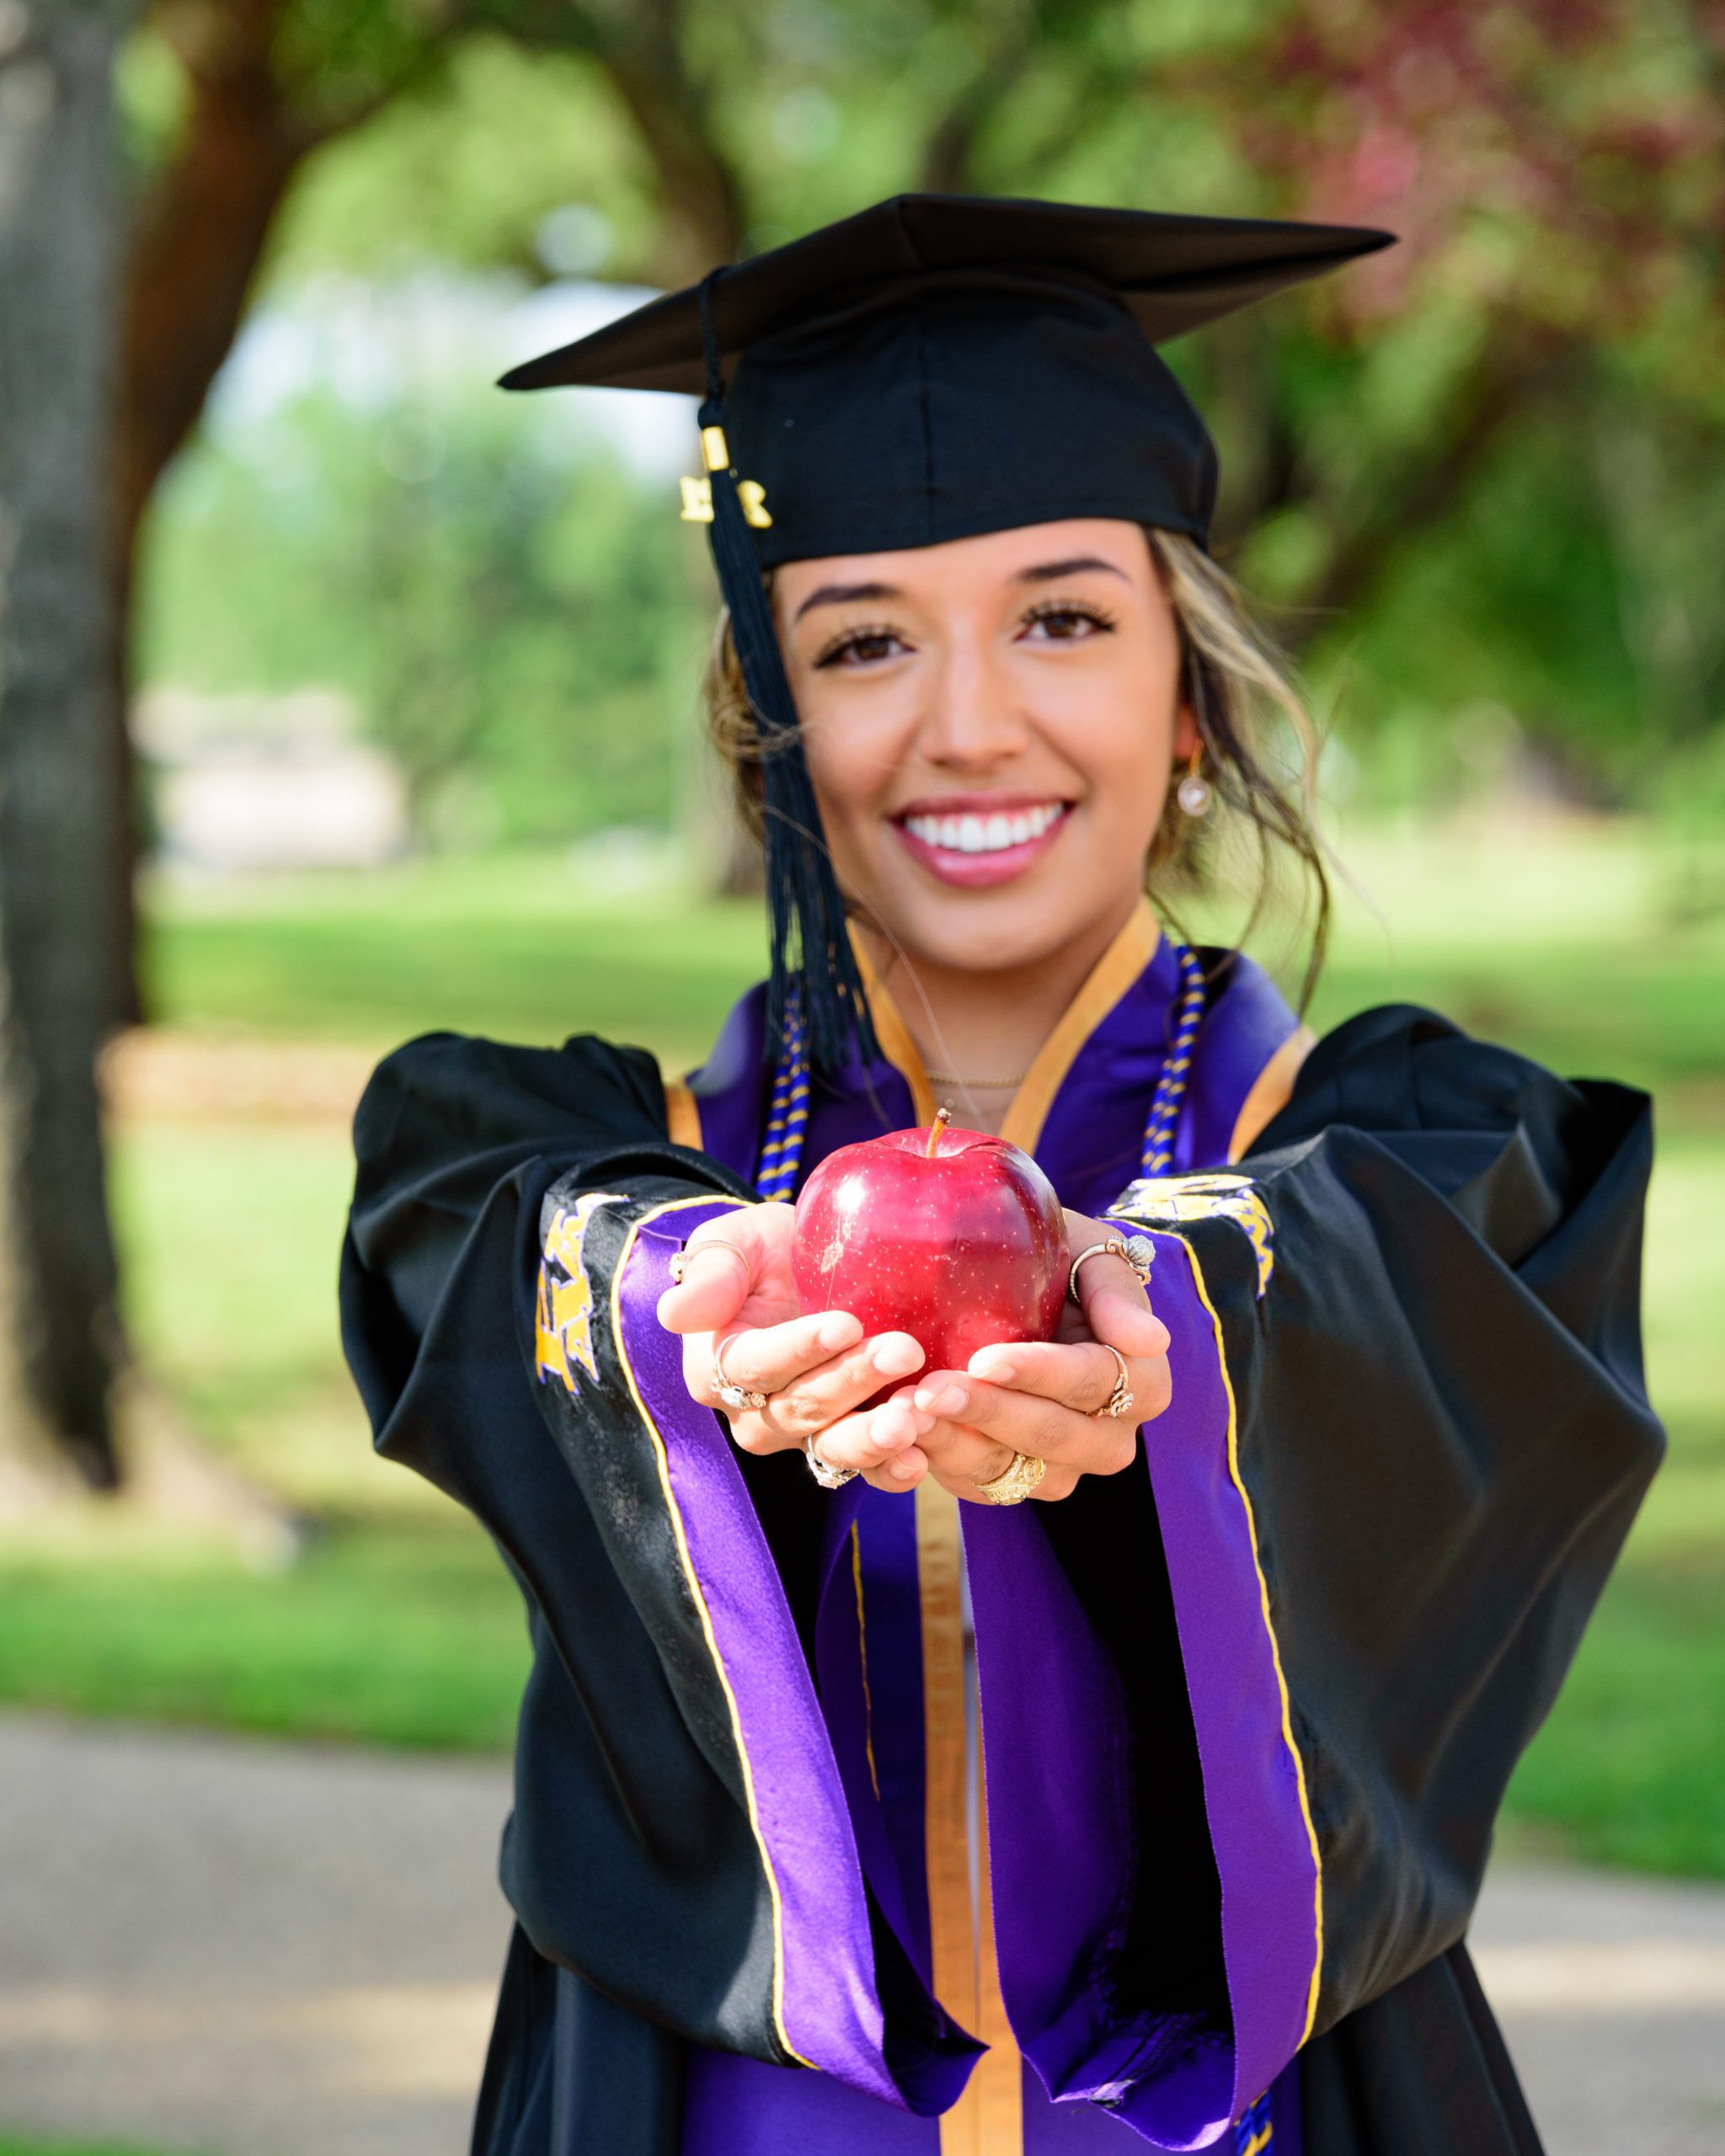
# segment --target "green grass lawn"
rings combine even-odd
[[[557,859],[419,862],[366,876],[262,880],[240,900],[231,891],[164,891],[152,911],[145,946],[146,991],[156,1015],[176,1026],[240,1028],[294,1038],[360,1040],[382,1049],[426,1029],[449,1028],[542,1043],[586,1030],[647,1046],[676,1065],[698,1061],[736,995],[763,969],[766,936],[754,901],[694,902],[677,887],[609,895]]]
[[[0,2136],[0,2156],[149,2156],[149,2153],[136,2148],[112,2143],[45,2142]]]
[[[490,1748],[507,1746],[527,1657],[521,1604],[488,1540],[463,1518],[334,1522],[315,1535],[301,1559],[285,1570],[252,1571],[211,1538],[155,1532],[93,1550],[71,1537],[9,1556],[0,1576],[0,1699],[77,1713],[241,1728],[265,1734],[365,1741],[421,1748]]]
[[[334,1121],[130,1123],[116,1145],[116,1209],[128,1263],[129,1320],[153,1371],[199,1430],[316,1524],[297,1565],[260,1572],[211,1540],[139,1529],[118,1536],[14,1537],[0,1553],[0,1697],[77,1709],[421,1745],[494,1746],[506,1742],[526,1652],[515,1593],[474,1524],[412,1476],[373,1460],[335,1342],[333,1278],[350,1169],[344,1131]],[[1725,1877],[1725,928],[1682,909],[1682,883],[1657,846],[1627,833],[1494,846],[1415,833],[1363,844],[1354,854],[1393,935],[1349,898],[1315,1016],[1321,1025],[1386,995],[1427,1001],[1571,1071],[1631,1076],[1655,1087],[1663,1135],[1650,1215],[1646,1305],[1651,1380],[1674,1449],[1562,1700],[1516,1780],[1511,1819],[1546,1843],[1606,1861]],[[753,908],[600,900],[554,862],[425,864],[363,883],[339,878],[158,899],[152,978],[174,1026],[377,1045],[437,1024],[546,1041],[590,1026],[691,1061],[759,959]]]

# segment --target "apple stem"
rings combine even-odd
[[[935,1155],[940,1137],[951,1121],[951,1110],[943,1107],[937,1110],[933,1125],[930,1133],[924,1158],[932,1159]]]

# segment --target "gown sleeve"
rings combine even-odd
[[[484,1523],[525,1595],[535,1654],[517,1729],[515,1803],[500,1860],[503,1887],[534,1952],[632,2015],[679,2036],[779,2064],[814,2066],[897,2106],[931,2115],[953,2101],[979,2047],[942,2014],[870,1898],[803,1645],[822,1545],[817,1490],[798,1459],[748,1462],[681,1385],[680,1350],[653,1315],[673,1256],[698,1222],[753,1195],[715,1161],[667,1141],[660,1075],[649,1057],[584,1038],[548,1052],[435,1034],[409,1043],[378,1067],[355,1117],[357,1177],[339,1281],[344,1345],[383,1454],[422,1473]]]
[[[1318,1043],[1284,1108],[1233,1171],[1133,1183],[1110,1216],[1154,1243],[1151,1301],[1172,1332],[1172,1405],[1141,1433],[1138,1466],[1055,1505],[962,1508],[975,1623],[1001,1990],[1022,2047],[1055,2097],[1104,2108],[1156,2147],[1195,2148],[1219,2140],[1302,2047],[1308,2147],[1488,2151],[1537,2148],[1461,1947],[1509,1773],[1551,1705],[1664,1444],[1645,1394],[1639,1338],[1640,1225],[1652,1144],[1646,1097],[1601,1082],[1567,1083],[1418,1009],[1370,1011]]]

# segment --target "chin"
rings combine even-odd
[[[895,909],[880,917],[912,966],[920,960],[948,972],[1017,972],[1048,961],[1086,933],[1091,916],[1062,906],[1056,915],[1045,898],[1039,903],[1033,894],[999,890],[978,893],[962,902],[943,901],[937,907]]]

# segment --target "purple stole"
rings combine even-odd
[[[1218,2147],[1228,2156],[1300,2156],[1295,2048],[1308,2031],[1313,1869],[1279,1737],[1249,1548],[1242,1555],[1230,1490],[1215,1488],[1214,1439],[1226,1387],[1196,1295],[1164,1297],[1186,1254],[1176,1241],[1159,1259],[1151,1293],[1175,1333],[1176,1415],[1194,1417],[1209,1480],[1202,1488],[1153,1472],[1172,1572],[1188,1546],[1194,1595],[1214,1604],[1218,1658],[1237,1626],[1241,1668],[1218,1668],[1215,1714],[1194,1692],[1200,1748],[1242,1791],[1236,1818],[1211,1817],[1225,1894],[1247,1913],[1223,1924],[1236,2036],[1226,2058],[1204,2049],[1159,2079],[1154,2095],[1127,2095],[1142,2030],[1108,2036],[1104,2009],[1071,1978],[1119,1887],[1117,1849],[1132,1822],[1108,1820],[1114,1794],[1101,1731],[1112,1694],[1103,1657],[1033,1519],[956,1502],[933,1488],[907,1502],[852,1483],[828,1501],[814,1661],[820,1728],[799,1732],[781,1705],[793,1680],[766,1674],[781,1649],[770,1614],[739,1615],[728,1661],[738,1689],[759,1684],[756,1799],[764,1851],[825,1823],[828,1844],[846,1838],[835,1803],[847,1815],[856,1876],[820,1907],[820,1852],[787,1848],[779,1877],[790,2047],[827,2071],[798,2073],[703,2047],[689,2047],[682,2156],[1132,2156],[1134,2148]],[[1102,1217],[1136,1177],[1145,1119],[1167,1049],[1178,982],[1172,950],[1141,905],[1095,969],[1021,1086],[1002,1132],[1035,1155],[1068,1207]],[[1221,1166],[1236,1156],[1284,1101],[1309,1039],[1262,969],[1241,958],[1211,991],[1174,1140],[1173,1174]],[[948,2088],[906,2095],[873,2052],[880,2023],[861,1878],[922,1983],[984,2049],[955,2104]],[[669,1094],[672,1134],[752,1177],[773,1073],[763,1047],[764,991],[757,986],[735,1006],[706,1065]],[[883,1059],[816,1088],[802,1173],[840,1145],[932,1119],[935,1103],[902,1019],[869,980]],[[960,1567],[973,1598],[991,1822],[966,1821],[967,1742]],[[807,1987],[842,2004],[815,2012],[798,2047],[794,1972],[816,1967]],[[811,1751],[827,1756],[835,1782],[803,1791]],[[715,1603],[751,1606],[761,1596],[714,1586]],[[971,1844],[981,1844],[981,1889],[973,1918]],[[1250,1720],[1250,1758],[1222,1758]]]

